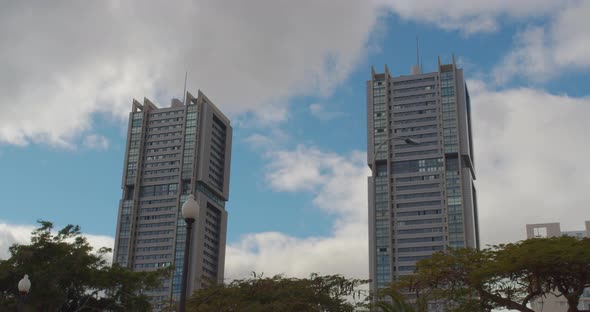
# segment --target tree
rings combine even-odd
[[[39,221],[40,227],[33,231],[30,245],[14,245],[10,247],[10,259],[0,261],[0,310],[12,310],[16,305],[18,294],[17,283],[26,273],[30,276],[32,286],[27,299],[27,306],[36,311],[150,311],[149,299],[141,292],[159,286],[161,277],[168,274],[167,270],[152,272],[133,272],[118,265],[110,266],[103,256],[110,252],[110,248],[101,248],[95,253],[85,237],[81,235],[79,226],[68,225],[55,234],[52,233],[53,224],[46,221]]]
[[[187,311],[212,312],[233,312],[252,311],[267,312],[276,311],[287,312],[312,311],[339,312],[356,311],[355,309],[364,306],[364,301],[357,302],[352,300],[364,299],[364,291],[358,287],[368,283],[368,280],[348,279],[339,275],[333,275],[321,276],[313,273],[308,279],[290,278],[278,275],[268,278],[263,277],[254,273],[252,278],[235,280],[229,284],[213,284],[206,288],[197,290],[189,300],[187,307]]]
[[[447,302],[450,311],[488,311],[494,308],[505,308],[527,312],[534,312],[527,305],[533,300],[549,293],[566,298],[568,305],[568,312],[579,312],[577,306],[584,289],[590,286],[590,239],[578,239],[571,237],[556,237],[558,238],[531,239],[512,244],[497,245],[482,250],[468,249],[457,249],[433,254],[431,258],[422,260],[417,263],[416,274],[395,284],[394,287],[436,300]]]
[[[420,297],[416,298],[414,303],[410,303],[404,295],[396,288],[390,287],[381,290],[378,295],[376,301],[373,305],[373,307],[382,312],[427,312],[428,310],[427,302],[424,297]]]

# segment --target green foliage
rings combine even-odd
[[[366,280],[350,279],[337,275],[320,276],[314,273],[308,279],[288,278],[281,275],[277,275],[267,279],[261,275],[253,274],[252,278],[236,280],[227,285],[223,284],[213,284],[207,288],[196,291],[188,302],[187,310],[203,312],[248,312],[252,311],[263,312],[279,311],[284,312],[316,311],[329,312],[341,312],[354,311],[364,305],[365,292],[358,287],[368,283]]]
[[[150,306],[146,296],[141,295],[141,291],[158,286],[160,277],[169,273],[165,271],[151,272],[134,272],[116,265],[110,266],[104,257],[111,250],[103,247],[95,253],[85,237],[81,235],[79,226],[68,225],[53,235],[53,224],[46,221],[39,221],[41,226],[33,231],[30,245],[12,245],[9,250],[12,257],[6,260],[0,260],[0,310],[14,310],[19,295],[17,287],[18,281],[27,273],[30,277],[32,286],[27,299],[27,308],[36,311],[105,311],[150,311]]]
[[[410,303],[407,299],[398,289],[394,288],[387,288],[381,290],[377,297],[376,303],[372,306],[378,310],[376,311],[387,312],[428,312],[427,306],[428,302],[422,297],[416,298],[414,304]]]
[[[414,294],[418,297],[428,298],[431,302],[444,302],[447,311],[488,311],[494,308],[506,308],[519,311],[534,312],[526,306],[533,300],[545,294],[552,293],[567,299],[569,307],[568,312],[578,312],[577,305],[585,287],[590,287],[590,239],[579,239],[571,237],[556,237],[558,238],[531,239],[512,244],[495,245],[483,250],[467,249],[456,249],[446,252],[434,253],[432,257],[418,262],[416,274],[397,283],[392,287]]]

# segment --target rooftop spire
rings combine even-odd
[[[416,64],[411,67],[411,74],[414,75],[421,74],[422,72],[421,66],[420,64],[419,45],[418,37],[416,34]]]
[[[418,37],[416,34],[416,65],[418,66],[420,65],[419,58],[419,46]]]

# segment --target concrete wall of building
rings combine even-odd
[[[526,224],[526,238],[545,237],[556,237],[561,236],[561,231],[559,223],[541,223],[537,224]]]
[[[449,244],[448,216],[445,193],[445,158],[443,140],[443,124],[441,106],[441,85],[438,72],[396,77],[391,77],[387,66],[384,73],[377,73],[372,68],[371,77],[366,86],[367,132],[367,164],[376,170],[374,161],[375,153],[379,154],[378,165],[387,167],[387,185],[388,217],[384,218],[376,207],[380,203],[383,190],[379,190],[379,197],[375,199],[376,185],[380,178],[368,177],[369,205],[369,267],[372,291],[378,287],[375,281],[384,268],[379,266],[379,257],[385,254],[378,250],[384,244],[375,236],[381,223],[386,220],[390,236],[388,247],[383,249],[389,253],[390,259],[391,278],[412,274],[416,259],[430,255],[435,251],[447,249]],[[457,160],[457,168],[459,184],[454,191],[462,194],[462,231],[461,238],[454,237],[468,247],[478,247],[478,226],[473,182],[474,178],[471,161],[463,162],[462,151],[469,157],[471,152],[471,143],[468,116],[465,91],[462,70],[453,78],[456,88],[454,94],[457,112],[457,137],[462,136],[457,152],[449,157]],[[377,135],[377,126],[384,127],[374,123],[375,113],[378,106],[375,101],[378,94],[374,94],[374,88],[382,88],[373,82],[383,81],[387,101],[386,115],[387,119],[386,128],[387,139],[382,148],[387,151],[387,156],[381,157],[381,149],[376,151],[376,136],[383,141],[383,135]],[[436,167],[405,171],[404,166],[422,166],[425,162],[439,162],[440,166]],[[410,145],[404,142],[408,136],[421,143],[417,145]],[[454,64],[448,64],[443,69],[455,71]],[[397,169],[393,170],[394,163]]]
[[[231,158],[232,131],[229,120],[200,90],[197,99],[187,92],[184,105],[181,100],[173,99],[170,107],[159,108],[147,99],[141,104],[134,99],[129,119],[127,145],[122,183],[123,196],[120,202],[114,258],[117,263],[117,255],[123,251],[119,246],[122,207],[132,202],[131,216],[132,226],[126,265],[136,271],[155,270],[163,265],[175,263],[177,247],[181,248],[184,242],[179,231],[183,225],[180,209],[182,202],[190,193],[194,193],[201,209],[194,225],[190,262],[189,293],[203,286],[202,276],[208,276],[219,282],[223,281],[224,274],[227,218],[225,203],[229,196],[229,181]],[[198,179],[208,177],[209,157],[211,146],[211,121],[214,114],[226,128],[223,168],[223,184],[220,189],[211,185],[209,179]],[[134,113],[142,113],[141,136],[136,177],[128,180],[126,168],[129,160],[132,117]],[[186,135],[190,134],[187,129],[186,118],[189,107],[196,108],[197,118],[195,126],[197,138],[190,167],[183,168]],[[176,185],[176,190],[166,194],[140,197],[141,188]],[[147,294],[154,298],[170,297],[175,286],[172,279],[167,283],[163,283],[161,290]],[[214,229],[215,242],[205,240],[208,226],[210,236],[212,225]],[[203,255],[208,252],[214,254],[215,261],[207,260]],[[152,231],[149,236],[138,236],[140,231]],[[187,177],[181,173],[188,169]],[[204,183],[208,187],[199,186],[199,182]],[[204,162],[208,166],[200,166]]]

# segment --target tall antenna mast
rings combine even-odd
[[[419,46],[418,37],[416,34],[416,65],[419,66],[420,66],[419,55]]]
[[[183,95],[183,105],[186,105],[185,100],[186,102],[186,92],[187,80],[188,72],[185,72],[184,90]]]
[[[420,59],[419,46],[418,36],[416,34],[416,64],[412,66],[411,67],[411,74],[414,75],[421,74],[422,72]]]

